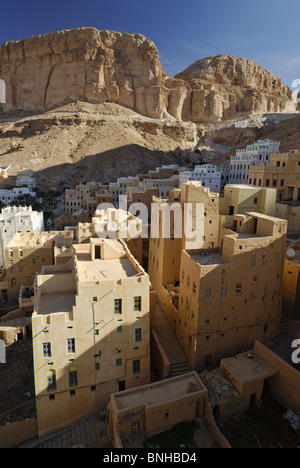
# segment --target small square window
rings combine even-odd
[[[95,370],[98,370],[96,371],[100,370],[100,363],[95,363]]]
[[[242,291],[242,285],[240,284],[236,284],[236,295],[241,295]]]
[[[118,358],[120,359],[116,359],[116,366],[118,367],[122,366],[122,358]]]
[[[122,332],[122,326],[118,326],[117,328],[117,332],[120,333]]]

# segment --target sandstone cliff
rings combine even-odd
[[[290,88],[282,83],[278,77],[265,70],[252,61],[226,55],[219,55],[199,60],[182,72],[174,77],[183,80],[191,86],[190,99],[186,100],[183,110],[183,118],[198,122],[212,119],[214,117],[228,119],[240,112],[255,113],[280,113],[295,112],[296,108]]]
[[[22,109],[44,111],[76,100],[99,104],[105,102],[116,103],[149,117],[157,119],[171,116],[179,120],[196,122],[211,121],[232,117],[240,112],[291,112],[295,110],[291,90],[277,78],[251,61],[227,56],[218,56],[198,61],[173,79],[166,75],[161,65],[156,47],[151,41],[139,34],[125,34],[109,31],[100,31],[94,28],[77,28],[28,38],[21,41],[3,43],[0,52],[0,76],[6,83],[7,94],[5,110]]]

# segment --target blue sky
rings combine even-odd
[[[211,55],[228,54],[253,60],[263,67],[279,76],[291,88],[293,80],[300,79],[300,57],[299,34],[300,0],[213,0],[209,1],[197,0],[78,0],[20,0],[10,1],[2,0],[0,6],[0,44],[6,41],[22,39],[29,36],[83,26],[87,26],[123,32],[134,32],[143,34],[154,42],[158,49],[162,65],[167,73],[172,76],[181,71],[197,60]]]

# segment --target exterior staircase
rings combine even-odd
[[[187,360],[182,362],[178,362],[172,363],[170,365],[170,372],[168,376],[168,378],[174,377],[180,375],[186,374],[193,371]]]

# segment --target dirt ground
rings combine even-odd
[[[262,397],[262,403],[251,407],[246,413],[236,418],[226,421],[221,422],[219,426],[222,432],[233,448],[295,448],[300,447],[300,432],[293,429],[288,421],[282,415],[287,412],[280,404],[267,394]]]
[[[34,416],[36,411],[34,392],[33,364],[32,359],[32,345],[30,341],[17,341],[6,349],[6,364],[0,364],[0,425],[4,425],[9,422],[20,421]]]

